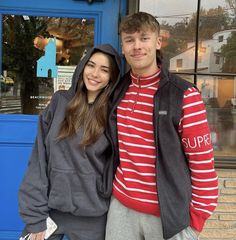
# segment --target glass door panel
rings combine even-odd
[[[94,32],[95,22],[93,18],[88,19],[84,18],[43,17],[35,16],[11,15],[3,15],[2,46],[2,72],[0,78],[0,114],[4,113],[23,114],[39,114],[47,105],[53,93],[59,89],[68,89],[70,85],[73,72],[76,66],[87,49],[94,45]]]

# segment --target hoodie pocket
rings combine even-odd
[[[100,216],[107,212],[108,208],[108,200],[104,199],[98,194],[97,187],[97,181],[101,178],[93,174],[83,174],[77,171],[70,170],[66,171],[53,168],[50,173],[50,179],[51,185],[49,195],[49,204],[48,202],[50,208],[59,210],[59,211],[71,213],[77,216]]]

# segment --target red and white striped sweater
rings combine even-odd
[[[120,160],[120,165],[118,166],[113,184],[113,195],[124,205],[137,211],[159,216],[160,214],[158,199],[158,190],[156,184],[156,163],[158,155],[154,140],[153,112],[154,102],[154,96],[158,88],[160,71],[151,76],[143,78],[138,78],[131,74],[132,81],[124,97],[120,103],[117,110],[117,122]],[[191,224],[196,230],[201,231],[205,221],[211,214],[216,206],[218,194],[218,182],[216,173],[214,169],[214,160],[209,128],[207,123],[206,112],[200,93],[194,88],[190,88],[185,91],[182,110],[182,117],[179,124],[179,133],[182,140],[183,148],[188,159],[191,173],[192,187],[192,199],[190,208]]]

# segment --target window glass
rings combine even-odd
[[[212,139],[214,146],[216,159],[235,159],[236,153],[236,4],[236,0],[216,0],[212,1],[206,0],[199,0],[191,1],[183,0],[177,1],[171,0],[167,1],[163,0],[140,0],[140,11],[145,11],[150,13],[155,16],[161,25],[161,31],[163,42],[162,48],[166,63],[170,71],[174,72],[183,78],[193,83],[195,77],[198,87],[201,92],[207,111],[209,123],[212,133]],[[197,14],[199,14],[199,25],[197,52],[197,68],[195,72],[195,47],[197,28]],[[199,13],[197,11],[197,6],[198,2],[201,4]],[[184,74],[186,72],[194,75]]]
[[[202,61],[198,63],[198,71],[206,73],[222,73],[220,72],[235,73],[236,71],[236,11],[235,0],[216,0],[212,1],[206,0],[201,0],[201,4],[199,28],[199,49],[198,53],[202,56]],[[201,47],[205,47],[205,52],[201,52]]]
[[[197,0],[180,0],[177,2],[174,0],[140,0],[140,11],[148,12],[155,16],[159,22],[161,26],[162,44],[162,50],[164,55],[165,63],[170,69],[173,72],[192,72],[194,68],[195,50],[196,23]],[[181,67],[177,66],[177,65],[180,58],[182,62]]]
[[[189,82],[194,83],[194,76],[192,75],[182,74],[178,74],[178,76]]]
[[[0,113],[38,114],[45,108],[54,92],[59,89],[67,89],[70,85],[73,72],[80,59],[87,49],[93,46],[94,42],[94,19],[77,18],[45,17],[30,16],[4,15],[3,18],[2,55],[2,72],[0,76]]]
[[[197,81],[197,85],[201,93],[204,102],[206,106],[207,110],[208,119],[211,130],[212,136],[212,143],[213,141],[215,151],[214,152],[216,157],[232,157],[236,156],[236,77],[229,77],[207,76],[198,76]]]

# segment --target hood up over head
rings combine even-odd
[[[104,44],[100,45],[97,45],[97,46],[90,49],[88,51],[85,55],[81,60],[77,66],[73,75],[72,82],[72,84],[69,90],[68,90],[71,96],[74,96],[76,92],[77,88],[78,81],[82,79],[80,76],[81,75],[86,64],[95,51],[99,51],[110,55],[115,61],[117,65],[119,72],[119,74],[118,79],[115,79],[115,83],[112,90],[112,92],[115,86],[116,86],[120,77],[120,70],[121,60],[119,55],[115,49],[109,44]]]

